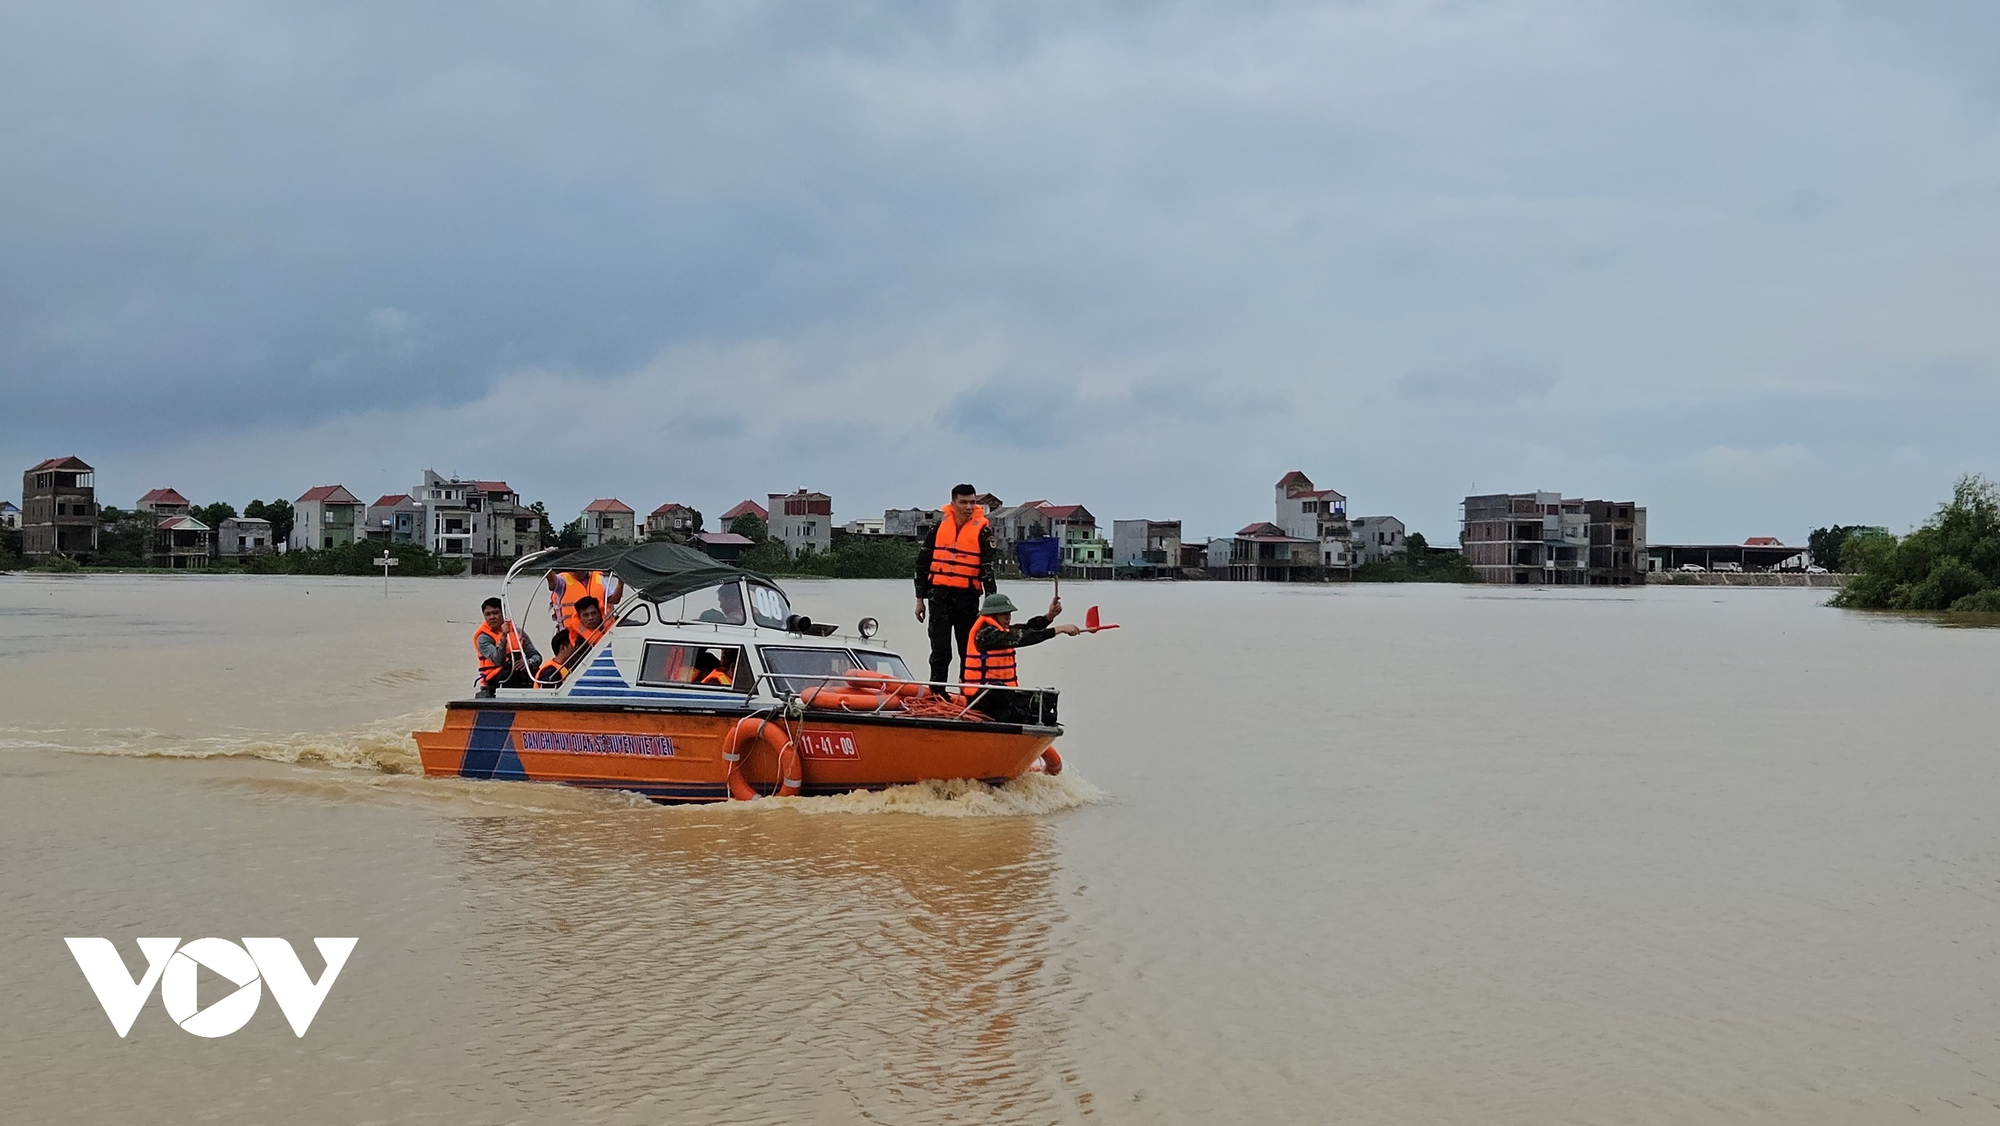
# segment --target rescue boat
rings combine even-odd
[[[413,732],[427,776],[540,781],[636,792],[659,802],[714,802],[793,794],[818,795],[950,778],[1001,784],[1031,770],[1059,771],[1057,693],[1050,689],[985,689],[1028,692],[1033,724],[999,723],[971,710],[960,686],[915,680],[902,656],[875,640],[876,621],[865,617],[849,634],[796,613],[777,582],[677,544],[650,543],[529,555],[509,570],[502,600],[519,576],[593,572],[616,576],[624,589],[609,626],[557,687],[512,688],[448,702],[441,730]]]

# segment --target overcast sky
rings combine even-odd
[[[2000,471],[2000,3],[1784,2],[1031,3],[107,5],[0,3],[0,462],[74,453],[97,465],[101,501],[125,506],[155,485],[238,504],[339,481],[370,500],[438,471],[506,480],[565,519],[595,496],[720,509],[804,484],[832,494],[840,520],[939,500],[961,479],[1004,497],[1085,503],[1099,518],[1184,518],[1190,538],[1270,518],[1272,483],[1293,468],[1349,495],[1351,514],[1396,513],[1437,541],[1452,541],[1464,493],[1540,489],[1647,504],[1654,542],[1803,536],[1816,523],[1919,523],[1962,473]]]

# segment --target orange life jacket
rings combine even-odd
[[[980,631],[989,626],[999,629],[1005,629],[991,616],[980,616],[973,625],[967,640],[961,677],[965,695],[974,695],[984,686],[1017,686],[1016,651],[1012,648],[982,650],[978,643]]]
[[[557,583],[555,590],[558,623],[578,636],[584,635],[577,617],[576,603],[585,597],[594,597],[608,621],[612,608],[608,605],[603,572],[585,572],[585,578],[579,579],[571,573],[558,572],[555,576]]]
[[[564,680],[564,671],[559,660],[552,658],[542,665],[537,672],[535,679],[539,687],[548,688],[560,687]]]
[[[601,619],[599,628],[595,630],[590,630],[583,626],[579,618],[570,631],[571,635],[579,648],[588,649],[594,646],[604,637],[609,624],[608,616]]]
[[[731,677],[722,667],[718,667],[705,674],[695,682],[700,685],[713,685],[727,687],[734,685]]]
[[[500,680],[504,669],[503,664],[489,660],[480,648],[479,641],[481,637],[491,638],[503,656],[522,649],[518,634],[511,622],[504,623],[502,630],[496,631],[483,621],[476,630],[473,642],[479,665],[478,673],[482,683],[491,684]]]
[[[948,510],[937,529],[929,569],[929,582],[934,587],[973,589],[980,584],[982,557],[980,538],[988,523],[984,508],[976,506],[972,518],[961,525],[954,525],[955,514]]]

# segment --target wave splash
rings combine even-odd
[[[806,797],[763,798],[747,803],[733,803],[728,807],[749,810],[784,808],[807,814],[910,814],[934,817],[987,817],[1049,814],[1102,802],[1107,797],[1099,788],[1077,774],[1073,766],[1057,776],[1032,771],[998,787],[970,779],[936,780],[890,787],[882,790]]]

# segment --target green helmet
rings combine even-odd
[[[1005,593],[994,593],[986,596],[981,603],[980,610],[981,615],[991,616],[1017,612],[1018,608]]]

